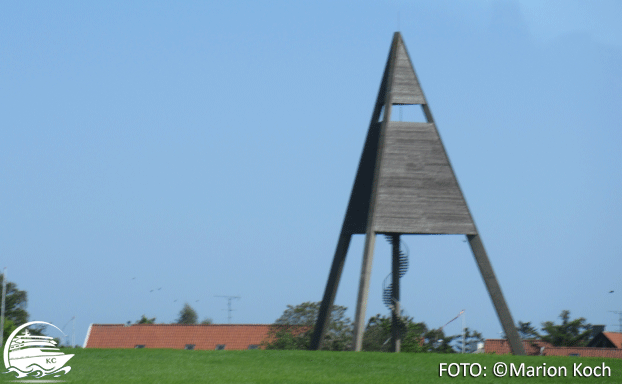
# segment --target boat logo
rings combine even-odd
[[[60,377],[61,374],[66,374],[71,370],[71,366],[63,366],[75,355],[63,353],[56,347],[57,343],[52,337],[35,335],[31,335],[27,327],[36,324],[48,325],[57,329],[62,333],[60,329],[52,324],[40,321],[33,321],[20,326],[12,332],[6,341],[3,354],[4,362],[8,374],[12,372],[17,374],[16,378],[22,378],[28,376],[38,378],[46,376]]]

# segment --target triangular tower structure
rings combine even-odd
[[[319,349],[333,303],[352,235],[361,233],[366,236],[354,327],[354,350],[361,350],[375,239],[377,234],[388,235],[393,245],[392,291],[393,311],[393,350],[399,351],[399,334],[397,325],[399,320],[399,259],[400,255],[399,238],[400,234],[464,234],[467,238],[492,301],[514,354],[524,354],[524,350],[508,308],[463,195],[456,179],[400,33],[396,32],[394,36],[345,217],[320,310],[312,342],[311,349]],[[392,107],[398,105],[421,105],[427,122],[405,122],[391,121]]]

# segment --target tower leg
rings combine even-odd
[[[351,239],[352,234],[346,233],[342,230],[338,242],[330,272],[323,299],[321,304],[310,347],[309,350],[320,350],[322,341],[326,329],[326,326],[329,320],[340,279]]]
[[[356,312],[354,321],[353,344],[353,351],[362,351],[362,346],[365,323],[365,317],[370,281],[371,271],[376,234],[373,230],[369,230],[366,235],[366,237],[359,287]]]
[[[524,349],[508,307],[506,303],[499,285],[479,235],[467,235],[469,243],[486,286],[502,326],[510,344],[511,350],[514,355],[525,355]]]
[[[392,302],[393,306],[392,317],[392,352],[400,352],[401,344],[401,339],[399,331],[400,301],[400,273],[399,269],[400,259],[400,235],[396,234],[392,235]]]

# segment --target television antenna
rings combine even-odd
[[[233,310],[231,306],[232,306],[232,300],[237,299],[241,299],[241,297],[237,296],[218,296],[218,295],[214,297],[218,297],[225,298],[228,300],[228,323],[231,324],[231,313]]]
[[[608,311],[617,314],[618,314],[619,318],[619,332],[622,333],[622,311]]]

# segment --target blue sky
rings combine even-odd
[[[608,311],[622,310],[620,271],[622,129],[622,4],[616,1],[346,2],[108,2],[15,2],[3,4],[0,21],[0,258],[10,280],[28,292],[31,320],[49,321],[61,327],[76,315],[76,341],[83,342],[89,323],[132,323],[144,315],[173,323],[185,301],[218,324],[227,322],[226,301],[214,295],[241,295],[233,304],[234,323],[271,323],[291,304],[321,300],[392,37],[398,23],[467,203],[475,220],[515,321],[554,321],[562,310],[617,331],[618,316]],[[402,280],[402,308],[417,320],[438,328],[465,308],[468,326],[496,338],[501,328],[471,254],[462,236],[405,236],[411,252],[410,269]],[[336,300],[354,315],[364,237],[354,237]],[[382,282],[390,270],[389,244],[377,239],[367,316],[389,312],[381,303]],[[446,329],[459,334],[459,322]]]

